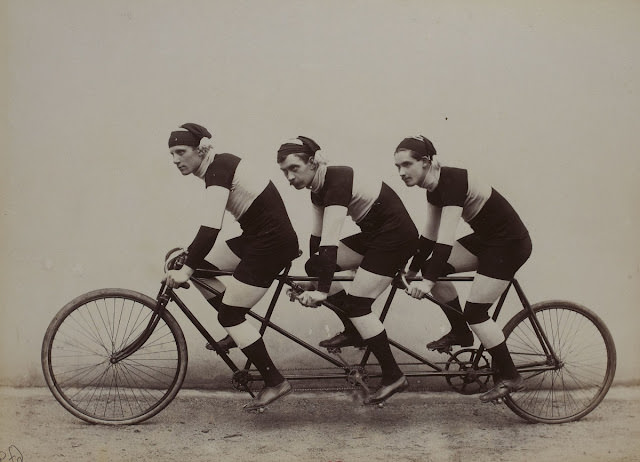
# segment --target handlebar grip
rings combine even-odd
[[[399,289],[404,290],[406,291],[408,288],[410,283],[408,281],[406,277],[406,273],[403,271],[397,273],[392,282],[392,284],[395,288]]]
[[[406,290],[408,289],[410,284],[406,278],[406,273],[402,272],[400,274],[400,279],[404,287],[402,287]]]
[[[173,270],[178,270],[182,268],[185,264],[188,252],[186,249],[180,248],[175,248],[170,250],[165,257],[165,264],[164,271]]]

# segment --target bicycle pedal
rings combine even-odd
[[[265,406],[260,406],[262,407],[252,408],[243,408],[244,411],[248,413],[259,414],[260,414],[264,413],[267,409],[267,407]]]
[[[215,349],[210,343],[207,343],[205,346],[206,349],[212,351],[217,352],[215,353],[219,355],[219,354]],[[231,349],[223,349],[223,351],[225,354],[229,354],[230,350]]]
[[[440,353],[452,355],[453,353],[453,349],[450,345],[449,347],[439,348],[432,351],[436,351]]]
[[[333,354],[340,354],[342,351],[340,347],[328,347],[327,350],[328,353]]]
[[[435,348],[427,348],[427,350],[436,352],[441,353],[452,355],[453,351],[453,347],[451,346],[445,346],[447,347]]]

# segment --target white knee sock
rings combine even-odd
[[[254,327],[247,321],[245,321],[238,325],[229,327],[225,327],[225,329],[232,338],[238,347],[242,349],[252,344],[261,338],[259,331]]]
[[[374,337],[384,331],[384,327],[375,313],[370,313],[366,315],[354,318],[349,318],[360,334],[363,340],[366,340]]]
[[[478,324],[470,324],[469,327],[480,340],[485,348],[488,349],[492,348],[504,342],[505,338],[503,332],[495,322],[491,319]]]

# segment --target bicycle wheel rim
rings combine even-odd
[[[154,301],[142,295],[122,290],[104,290],[88,294],[73,301],[54,319],[45,339],[43,365],[47,382],[57,400],[75,416],[92,423],[115,424],[131,424],[145,420],[156,414],[172,400],[182,383],[186,370],[186,345],[182,333],[174,319],[167,312],[162,317],[147,342],[129,357],[115,364],[111,362],[112,355],[138,337],[146,327],[153,312]]]
[[[532,364],[544,365],[553,363],[545,353],[525,312],[519,314],[504,328],[507,345],[516,366],[525,379],[525,389],[506,398],[505,402],[515,413],[530,421],[546,423],[563,423],[578,420],[593,410],[603,399],[611,385],[616,368],[616,354],[612,337],[603,322],[593,313],[584,307],[568,302],[546,302],[533,307],[539,322],[560,362],[558,367],[551,367],[544,371],[530,371]]]

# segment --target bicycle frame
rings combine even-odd
[[[285,285],[300,290],[296,282],[317,281],[316,277],[298,276],[289,276],[290,264],[277,279],[277,285],[264,317],[249,310],[248,315],[260,322],[260,334],[264,335],[268,327],[342,371],[331,374],[314,374],[284,375],[288,380],[319,380],[345,378],[356,368],[376,365],[369,363],[370,351],[367,347],[358,364],[349,364],[338,355],[332,355],[319,349],[271,321],[274,310]],[[238,367],[181,299],[173,289],[162,286],[157,299],[156,312],[150,321],[144,333],[121,351],[112,361],[116,362],[128,356],[145,342],[155,327],[157,321],[156,317],[167,307],[168,302],[173,301],[224,361],[233,373],[240,371]],[[519,370],[530,372],[541,372],[556,368],[559,362],[544,331],[538,321],[518,281],[513,279],[501,295],[492,316],[495,321],[501,312],[509,290],[513,287],[517,294],[524,310],[526,310],[536,335],[547,357],[544,363],[537,362],[529,364]],[[422,366],[427,370],[404,372],[409,377],[430,377],[437,376],[452,377],[464,375],[465,371],[450,371],[440,363],[435,363],[395,340],[389,338],[390,344],[418,362],[416,363],[401,363],[400,365]],[[207,284],[204,279],[221,276],[231,276],[232,272],[216,270],[199,270],[191,280],[195,285],[220,295],[219,291]],[[484,348],[480,345],[472,363],[476,377],[490,377],[493,373],[490,367],[477,368],[483,357]],[[388,313],[397,290],[393,284],[380,314],[380,320],[384,321]],[[469,276],[449,276],[438,279],[442,281],[455,281],[471,282],[474,278]],[[453,310],[453,308],[428,294],[424,297],[446,310]],[[352,281],[353,277],[336,276],[333,281]],[[251,364],[248,360],[242,369],[249,370]],[[258,376],[250,376],[248,381],[261,380]],[[323,303],[333,309],[342,311],[328,303]],[[369,377],[380,377],[380,374],[370,374]]]

